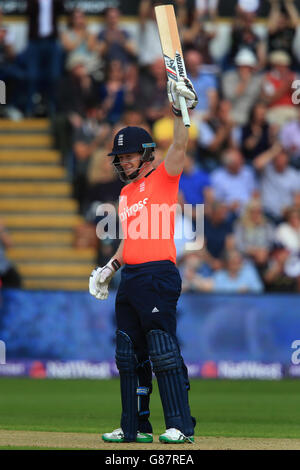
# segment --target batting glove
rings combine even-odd
[[[179,116],[181,115],[179,99],[179,96],[183,96],[186,100],[187,108],[189,109],[193,109],[197,106],[198,98],[195,90],[191,82],[188,78],[184,78],[180,77],[178,81],[176,82],[172,80],[168,80],[167,87],[168,96],[169,100],[172,104],[172,108],[175,115]]]
[[[116,260],[110,260],[104,267],[100,267],[92,271],[89,281],[89,290],[90,294],[100,300],[103,300],[107,299],[109,293],[108,288],[110,282],[115,273],[121,266],[119,262],[115,259]]]

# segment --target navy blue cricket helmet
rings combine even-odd
[[[116,134],[112,151],[107,155],[114,156],[113,164],[120,178],[124,182],[130,182],[137,178],[144,163],[149,162],[154,160],[153,150],[156,146],[150,134],[144,129],[140,127],[130,126],[122,129]],[[140,153],[141,157],[138,169],[131,174],[127,176],[121,165],[118,156],[121,155],[130,154],[132,153]]]

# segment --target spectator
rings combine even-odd
[[[23,117],[20,109],[24,103],[22,103],[22,93],[26,84],[26,75],[25,70],[20,66],[19,59],[14,48],[15,36],[10,26],[5,23],[1,7],[0,10],[0,80],[4,81],[6,85],[6,105],[3,110],[5,116],[17,121]]]
[[[148,67],[153,63],[159,58],[161,58],[161,47],[153,4],[152,0],[141,0],[139,4],[138,21],[139,19],[138,34],[137,38],[138,50],[138,62],[140,67]]]
[[[61,33],[61,40],[62,46],[66,53],[66,60],[70,60],[75,55],[81,55],[85,56],[87,69],[91,73],[99,72],[103,67],[103,62],[102,57],[104,49],[104,45],[102,43],[103,50],[99,49],[99,45],[97,48],[96,36],[88,30],[86,17],[84,12],[79,8],[75,8],[71,14],[68,22],[68,26],[66,30]],[[103,73],[97,76],[103,79]]]
[[[164,117],[166,110],[169,110],[170,106],[166,91],[166,81],[167,83],[165,65],[163,58],[161,57],[148,67],[141,76],[141,89],[142,91],[138,109],[144,112],[148,123],[151,127],[157,120]]]
[[[207,19],[213,21],[215,20],[218,14],[218,10],[219,0],[196,0],[197,19],[201,21],[202,20]]]
[[[242,9],[237,7],[237,12],[233,24],[231,34],[231,46],[228,57],[227,64],[225,62],[225,66],[230,67],[234,65],[234,60],[238,53],[242,49],[249,49],[256,57],[258,70],[262,70],[265,66],[266,58],[266,53],[264,43],[263,41],[254,30],[255,11],[246,11],[244,7],[247,2],[243,2]]]
[[[111,128],[104,119],[105,115],[103,112],[102,108],[95,108],[91,107],[87,113],[86,119],[82,120],[80,125],[73,130],[73,144],[72,151],[74,158],[73,183],[74,197],[79,201],[81,214],[85,211],[84,203],[86,195],[87,179],[87,173],[90,159],[95,151],[103,145],[111,132]]]
[[[220,156],[225,149],[235,147],[238,141],[238,130],[232,118],[232,106],[230,102],[222,99],[219,103],[215,111],[209,117],[198,124],[199,133],[198,144],[198,153],[199,163],[209,171],[211,171],[217,167],[220,163]]]
[[[122,62],[123,66],[136,59],[137,55],[137,50],[136,46],[131,38],[129,33],[120,27],[120,11],[118,8],[110,7],[104,11],[104,19],[105,25],[103,30],[98,34],[98,47],[102,57],[102,53],[108,63],[114,60]]]
[[[26,54],[27,78],[29,83],[28,98],[26,108],[26,116],[32,116],[35,112],[35,96],[39,90],[39,84],[42,79],[45,85],[46,97],[48,108],[48,112],[51,116],[55,111],[55,92],[58,80],[62,73],[62,50],[58,41],[58,17],[62,13],[63,7],[61,0],[50,0],[45,2],[42,0],[27,0],[27,13],[29,24],[29,42]]]
[[[223,202],[215,201],[207,206],[205,211],[204,230],[205,241],[209,262],[213,270],[218,269],[222,266],[221,258],[226,250],[234,246],[233,231],[233,226],[236,219],[236,215],[229,211],[228,207]]]
[[[270,0],[271,8],[268,21],[268,39],[267,43],[268,49],[268,54],[280,50],[285,52],[289,57],[294,68],[297,67],[297,61],[293,49],[296,32],[299,22],[299,15],[297,7],[295,5],[293,0],[284,0],[281,2],[278,0]]]
[[[215,110],[218,100],[218,85],[216,77],[213,73],[209,73],[203,69],[203,56],[196,50],[192,49],[185,52],[185,63],[188,77],[192,82],[198,96],[198,104],[194,114],[202,118],[208,118],[211,113]]]
[[[275,129],[267,123],[266,118],[267,107],[263,102],[259,101],[253,105],[253,107],[250,113],[249,119],[246,125],[241,128],[241,147],[247,163],[251,164],[255,157],[269,149],[273,142],[275,132]]]
[[[240,213],[254,195],[257,189],[257,186],[254,172],[252,168],[244,164],[244,159],[240,151],[236,149],[227,149],[223,155],[223,167],[214,170],[211,175],[212,187],[214,191],[216,199],[222,201],[229,206],[230,210],[238,212]]]
[[[69,173],[72,174],[72,162],[68,159],[72,144],[72,135],[73,129],[79,128],[83,125],[83,121],[87,115],[88,108],[97,106],[100,102],[98,86],[88,72],[86,65],[86,60],[85,56],[79,55],[74,55],[67,61],[67,73],[58,84],[57,95],[58,110],[53,125],[53,130],[56,141],[56,147],[61,151],[63,164],[68,167]]]
[[[119,121],[124,111],[125,107],[125,75],[124,68],[121,61],[117,60],[111,60],[108,65],[106,76],[104,83],[100,87],[100,98],[107,117],[108,122],[112,125]]]
[[[174,129],[173,115],[172,110],[169,105],[165,108],[165,112],[163,118],[157,119],[153,125],[153,129],[152,134],[157,146],[162,152],[165,157],[166,153],[172,142]],[[194,154],[197,150],[198,130],[196,123],[192,119],[191,124],[189,131],[189,138],[187,147],[187,151]]]
[[[289,154],[290,158],[290,164],[294,167],[299,170],[300,168],[300,106],[297,107],[298,113],[297,119],[287,122],[281,129],[279,136],[280,141],[285,151]]]
[[[196,165],[194,157],[189,153],[187,153],[185,159],[183,171],[179,183],[179,195],[181,199],[182,204],[189,204],[194,207],[198,204],[204,204],[206,201],[211,202],[213,197],[211,186],[210,178],[209,174],[205,171],[201,169]]]
[[[238,250],[253,261],[259,273],[263,273],[266,267],[270,251],[273,244],[274,236],[274,227],[263,214],[263,210],[261,202],[257,199],[252,199],[246,207],[244,213],[240,219],[236,222],[234,230],[235,243]]]
[[[264,76],[262,86],[261,99],[268,105],[267,121],[272,124],[276,124],[281,127],[286,121],[298,118],[297,117],[297,111],[292,101],[293,90],[292,85],[296,78],[296,74],[290,68],[291,60],[288,54],[283,51],[273,51],[269,57],[269,61],[271,68]]]
[[[247,49],[241,49],[238,53],[235,59],[236,70],[230,70],[223,75],[222,86],[224,98],[232,103],[232,117],[236,124],[242,126],[246,125],[249,120],[250,111],[260,94],[262,79],[261,75],[254,70],[257,65],[257,61],[253,52]]]
[[[194,252],[186,252],[179,269],[181,273],[182,279],[182,292],[211,292],[213,285],[211,277],[211,270],[208,265],[205,261],[205,250]]]
[[[16,268],[7,257],[5,251],[7,248],[11,248],[13,244],[11,238],[2,222],[0,220],[0,280],[2,284],[2,287],[11,288],[22,288],[22,281],[21,277]]]
[[[225,255],[225,268],[216,272],[212,277],[213,285],[213,292],[222,293],[263,293],[264,287],[254,266],[249,260],[244,260],[240,252],[236,250],[230,250]]]
[[[183,45],[184,53],[185,57],[188,50],[197,50],[201,55],[203,64],[202,69],[203,73],[205,71],[217,72],[218,70],[214,63],[211,53],[210,48],[211,42],[216,36],[216,28],[214,28],[212,24],[208,26],[197,16],[197,12],[195,12],[191,20],[181,32],[181,40]],[[198,14],[202,15],[202,11]]]
[[[276,223],[281,222],[284,210],[291,205],[296,194],[300,192],[300,172],[293,168],[289,164],[289,157],[277,141],[271,148],[254,159],[253,164],[254,168],[260,173],[260,179],[261,197],[264,210],[267,216]]]
[[[107,139],[106,144],[102,145],[102,148],[92,153],[88,166],[87,173],[87,186],[85,194],[85,203],[86,211],[88,211],[92,204],[96,202],[99,203],[106,203],[117,204],[120,192],[124,185],[117,176],[114,170],[111,158],[106,156],[111,144],[110,139]]]
[[[267,267],[264,273],[264,283],[266,292],[295,292],[300,291],[300,287],[299,278],[292,277],[288,275],[285,271],[285,267],[290,255],[289,251],[285,247],[278,243],[274,243],[273,247],[271,251]]]
[[[290,253],[296,255],[300,255],[300,211],[292,206],[286,209],[284,213],[284,221],[278,226],[275,234],[276,242],[281,244],[288,249]],[[300,257],[299,260],[300,263]]]

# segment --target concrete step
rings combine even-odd
[[[45,248],[37,247],[33,248],[29,247],[24,247],[20,248],[11,248],[6,251],[7,257],[11,260],[18,263],[22,261],[42,261],[59,262],[63,261],[80,262],[85,262],[93,264],[95,262],[95,258],[96,252],[92,249],[79,249],[62,247],[49,247]]]
[[[5,226],[9,229],[13,228],[26,229],[24,228],[31,229],[47,229],[45,228],[52,229],[67,229],[67,228],[71,229],[83,222],[83,220],[80,216],[76,215],[70,215],[65,215],[6,215],[0,216]]]
[[[23,288],[30,290],[55,290],[61,291],[59,290],[70,291],[87,291],[88,293],[89,287],[89,282],[88,278],[78,279],[52,279],[54,278],[47,279],[33,278],[23,279]]]
[[[50,277],[58,279],[59,278],[87,278],[87,286],[88,284],[88,279],[91,273],[95,266],[91,263],[83,264],[85,263],[65,263],[67,262],[60,263],[56,262],[52,263],[31,263],[19,262],[18,265],[18,269],[22,277],[26,278],[33,277],[37,277],[41,278]]]
[[[34,165],[30,166],[31,165],[25,166],[21,165],[17,166],[2,165],[0,168],[0,180],[27,180],[58,180],[66,178],[66,172],[63,167]]]
[[[72,187],[70,183],[66,182],[48,182],[47,184],[43,183],[35,182],[28,182],[24,183],[20,182],[13,184],[11,183],[1,182],[0,187],[0,197],[8,196],[26,196],[47,197],[51,196],[56,197],[60,197],[64,196],[66,197],[71,196],[72,192]],[[0,168],[0,176],[1,174],[1,166]]]
[[[5,148],[9,147],[13,148],[24,147],[41,147],[50,148],[53,144],[53,140],[51,135],[43,134],[10,134],[6,133],[4,134],[0,134],[0,147],[5,147]]]
[[[12,240],[15,248],[18,246],[23,247],[28,246],[37,247],[50,247],[57,246],[62,247],[62,246],[71,248],[74,241],[74,234],[72,230],[64,231],[42,231],[20,230],[16,231],[11,229],[10,236]]]
[[[0,164],[30,164],[34,163],[49,164],[56,164],[60,165],[61,160],[59,152],[52,150],[31,150],[25,149],[23,150],[2,150],[0,153]]]
[[[76,200],[70,199],[61,199],[57,198],[55,199],[17,198],[12,198],[8,199],[0,199],[0,213],[9,212],[21,213],[26,212],[38,212],[42,213],[46,212],[63,213],[69,212],[70,213],[78,213],[78,204]]]
[[[20,121],[14,121],[7,119],[0,119],[0,132],[5,130],[18,131],[16,130],[23,131],[28,131],[28,130],[32,131],[39,130],[48,131],[50,127],[50,121],[47,119],[33,118],[28,119],[24,119]]]

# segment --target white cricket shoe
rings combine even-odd
[[[165,433],[161,434],[159,437],[159,441],[163,443],[194,443],[194,437],[192,436],[187,437],[180,431],[175,428],[168,428]]]
[[[118,427],[118,429],[111,431],[113,432],[102,434],[102,439],[106,442],[111,442],[120,443],[124,442],[124,434],[122,429]],[[152,434],[146,433],[140,433],[138,430],[136,440],[137,443],[149,443],[153,442],[153,438]]]

